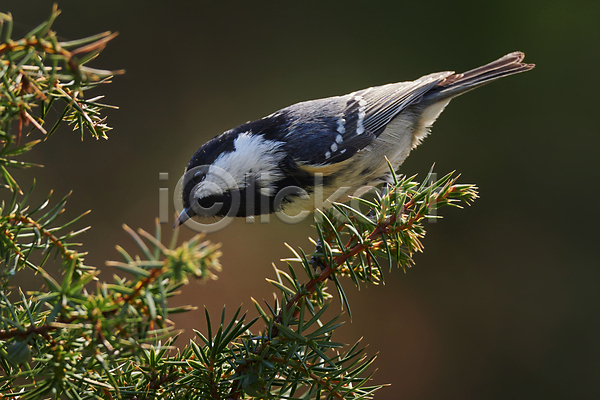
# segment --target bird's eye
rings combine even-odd
[[[216,202],[217,202],[215,197],[211,196],[204,198],[198,200],[198,204],[202,207],[206,209],[209,209],[214,206]]]
[[[206,177],[208,172],[208,166],[197,166],[191,168],[186,171],[184,181],[186,185],[193,183],[194,186],[199,183],[203,181]]]
[[[193,176],[191,181],[195,184],[200,183],[205,177],[205,175],[204,175],[197,174]]]
[[[190,185],[194,186],[201,182],[205,179],[206,175],[202,172],[198,172],[193,175],[187,175],[185,179],[186,185]]]
[[[199,180],[203,179],[206,175],[207,174],[203,171],[197,171],[194,175],[194,179],[198,179]]]

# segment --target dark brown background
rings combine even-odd
[[[386,275],[386,286],[357,289],[345,283],[355,316],[340,331],[337,339],[352,343],[362,337],[370,353],[380,352],[374,382],[393,384],[379,393],[377,399],[599,399],[598,252],[598,142],[599,32],[592,2],[538,1],[491,2],[469,1],[374,2],[346,1],[317,2],[99,1],[68,1],[59,4],[63,12],[54,26],[61,38],[74,39],[109,29],[121,33],[93,66],[128,70],[103,90],[107,102],[121,106],[119,111],[109,113],[110,141],[81,140],[66,127],[26,157],[47,167],[19,175],[25,187],[36,173],[39,198],[52,187],[58,196],[74,190],[67,216],[93,209],[85,221],[93,228],[82,237],[90,264],[105,268],[102,279],[111,279],[112,272],[102,266],[105,260],[118,258],[115,243],[136,251],[120,224],[152,229],[158,206],[159,172],[168,172],[171,191],[192,153],[206,140],[227,129],[302,100],[341,94],[374,85],[412,79],[434,71],[471,69],[514,50],[522,50],[537,67],[534,71],[502,80],[455,100],[436,124],[433,135],[410,157],[400,171],[423,176],[435,161],[437,172],[459,171],[463,182],[477,183],[482,197],[466,210],[443,210],[444,220],[428,226],[424,253],[416,256],[417,265],[405,274],[397,269]],[[282,241],[310,250],[307,237],[315,233],[308,222],[293,227],[279,223],[248,225],[241,220],[210,238],[223,243],[223,271],[217,281],[205,285],[191,283],[177,302],[205,305],[217,316],[225,303],[231,312],[240,305],[255,315],[249,297],[270,299],[273,290],[263,279],[273,275],[270,263],[289,255]],[[11,11],[16,19],[15,37],[41,22],[50,11],[51,1],[6,0],[1,11]],[[206,330],[201,310],[175,319],[186,331],[182,344],[193,336],[192,328]]]

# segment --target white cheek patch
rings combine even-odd
[[[267,192],[271,190],[275,182],[283,178],[278,165],[285,155],[280,149],[283,143],[266,140],[260,135],[253,135],[249,132],[243,132],[234,141],[234,151],[220,154],[209,168],[206,177],[194,190],[194,197],[198,199],[236,189],[242,189],[246,184],[248,177],[256,182],[259,187],[265,188]]]

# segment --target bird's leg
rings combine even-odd
[[[315,255],[311,256],[311,260],[310,261],[312,268],[316,271],[318,270],[322,272],[326,267],[326,266],[323,262],[323,258],[315,254]],[[323,247],[320,237],[317,241],[315,248],[315,253],[322,253],[323,251]]]

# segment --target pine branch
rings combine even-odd
[[[96,138],[107,138],[106,134],[111,128],[105,124],[105,118],[99,114],[103,109],[116,107],[98,103],[101,95],[87,101],[84,97],[84,91],[109,82],[111,77],[116,74],[123,74],[122,70],[112,71],[89,68],[85,64],[94,59],[117,34],[108,32],[71,42],[59,42],[50,28],[60,13],[55,4],[49,18],[22,38],[15,40],[11,39],[12,15],[0,13],[0,147],[0,175],[11,190],[20,192],[20,187],[6,168],[26,167],[35,165],[11,159],[28,151],[40,141],[36,140],[21,145],[24,129],[30,124],[47,137],[53,134],[63,121],[67,121],[83,134],[85,128]],[[52,106],[56,107],[59,103],[63,103],[63,110],[59,118],[48,132],[43,126]],[[11,134],[11,123],[17,119],[16,137]],[[39,117],[34,116],[34,109],[39,109]]]
[[[302,343],[306,342],[306,337],[290,331],[289,326],[300,326],[305,322],[304,313],[308,309],[311,319],[322,315],[315,307],[327,308],[323,284],[329,280],[334,281],[343,304],[350,307],[337,276],[352,275],[358,284],[359,279],[365,282],[373,280],[372,264],[377,264],[374,253],[386,248],[386,255],[391,260],[391,249],[405,247],[403,251],[408,257],[395,257],[399,265],[404,268],[412,264],[411,254],[423,248],[418,239],[424,235],[422,220],[433,210],[444,205],[458,205],[456,201],[461,200],[468,203],[477,197],[474,185],[457,185],[456,180],[450,174],[428,186],[418,185],[410,179],[398,179],[392,169],[395,185],[387,190],[385,195],[373,203],[369,215],[373,215],[372,220],[354,208],[344,205],[336,205],[336,210],[345,214],[335,220],[332,212],[321,214],[330,230],[319,228],[318,233],[328,251],[320,257],[324,268],[315,276],[307,257],[294,251],[295,258],[287,260],[301,263],[309,279],[306,284],[300,284],[290,265],[290,275],[276,269],[279,281],[271,281],[281,292],[285,305],[276,313],[277,307],[269,306],[271,317],[255,302],[257,308],[267,326],[263,339],[243,361],[239,361],[235,372],[238,377],[247,376],[254,366],[266,361],[271,362],[281,359],[273,354],[288,354],[275,343],[282,337]],[[343,394],[331,388],[326,380],[313,373],[305,362],[302,370],[313,382],[335,398],[354,398],[352,390]],[[244,391],[244,379],[239,379],[234,384],[228,398],[237,399],[242,398]],[[349,238],[344,244],[340,238],[344,232]],[[286,367],[294,366],[288,355]],[[347,389],[351,386],[343,385],[344,379],[340,379],[341,387]],[[397,240],[385,239],[393,235],[397,235]],[[282,277],[286,278],[291,287],[284,284]],[[399,240],[402,235],[410,240]],[[346,271],[343,266],[349,266]],[[357,390],[361,387],[351,387]]]

